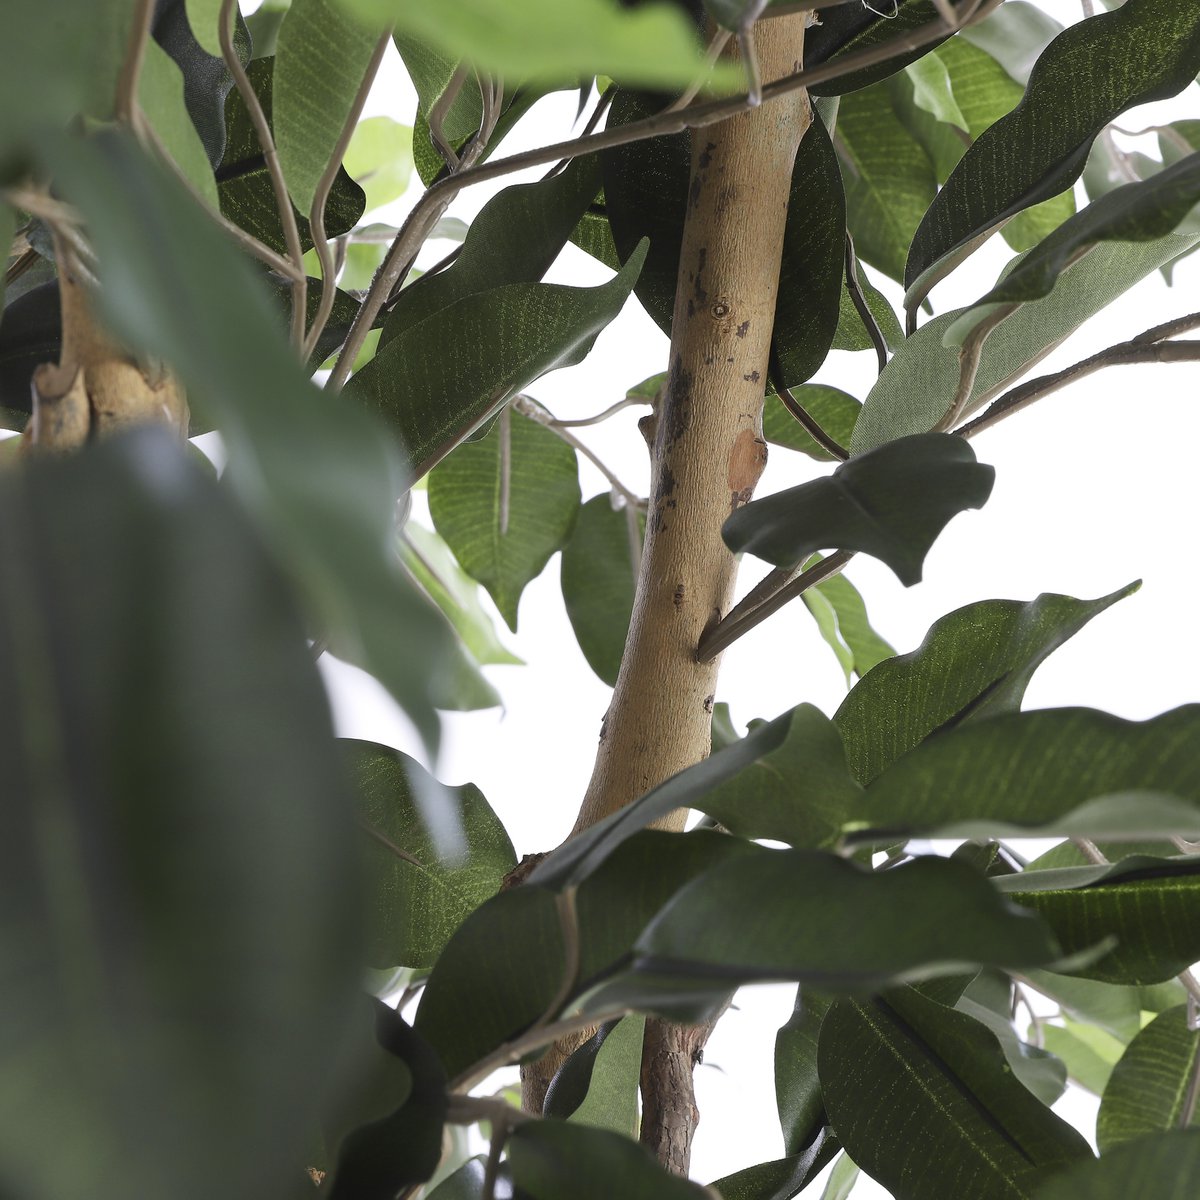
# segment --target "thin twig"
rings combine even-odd
[[[793,576],[769,596],[760,600],[753,607],[747,607],[744,601],[702,635],[695,654],[698,662],[710,661],[736,640],[743,636],[793,598],[840,573],[854,556],[854,551],[836,551],[812,567]]]
[[[507,535],[510,514],[512,462],[512,437],[511,406],[505,405],[501,410],[498,420],[499,448],[499,488],[498,517],[499,533],[501,537]]]
[[[298,349],[303,346],[306,321],[306,291],[307,283],[298,226],[283,174],[273,136],[262,106],[236,51],[233,41],[234,14],[237,0],[222,0],[218,24],[219,37],[223,58],[245,105],[263,153],[284,235],[288,256],[296,269],[291,278],[292,319],[292,340]]]
[[[327,384],[333,391],[343,386],[364,340],[381,309],[411,267],[417,252],[444,211],[463,188],[505,176],[520,170],[711,124],[749,110],[748,98],[744,96],[695,104],[676,112],[663,112],[642,120],[497,159],[475,166],[463,160],[459,171],[432,184],[415,204],[375,277]],[[998,6],[1001,0],[964,0],[960,15],[952,27],[939,17],[918,29],[831,62],[804,69],[763,86],[762,101],[777,99],[798,89],[843,76],[929,44],[961,28],[975,24]]]
[[[611,104],[616,92],[616,88],[611,86],[601,93],[587,121],[579,133],[579,137],[586,137],[593,133]],[[563,159],[545,173],[544,179],[552,178],[563,172],[571,160]]]
[[[641,397],[627,397],[615,403],[600,413],[588,418],[572,419],[565,419],[555,418],[552,423],[558,428],[573,428],[598,425],[628,407],[651,405],[651,401]]]
[[[564,948],[564,966],[559,985],[553,997],[535,1027],[550,1023],[571,997],[577,982],[581,958],[580,935],[576,901],[577,888],[567,887],[555,894],[556,911]]]
[[[495,1200],[495,1193],[501,1158],[509,1133],[509,1125],[506,1118],[497,1117],[492,1123],[492,1130],[481,1193],[481,1200]]]
[[[716,63],[729,40],[731,35],[729,31],[719,27],[711,39],[705,55],[705,71],[663,111],[675,112],[685,109],[696,97],[702,88],[708,73]]]
[[[627,537],[630,559],[632,578],[636,580],[640,571],[641,561],[643,550],[643,540],[638,508],[626,502],[623,506],[625,516]]]
[[[888,361],[888,349],[886,339],[870,308],[859,280],[857,258],[851,233],[847,229],[845,252],[845,276],[847,291],[876,351],[879,372],[882,373]]]
[[[785,384],[776,344],[772,338],[768,359],[768,375],[778,397],[788,411],[818,445],[833,457],[841,461],[846,461],[849,457],[849,451],[829,435],[794,396]]]
[[[305,362],[311,356],[332,312],[336,291],[336,268],[325,233],[325,211],[328,198],[391,38],[391,31],[389,27],[380,35],[336,142],[328,164],[317,185],[309,215],[311,235],[321,268],[322,286],[317,311],[304,341],[303,354]]]
[[[117,120],[132,126],[136,123],[137,99],[141,72],[155,10],[155,0],[137,0],[132,18],[125,55],[118,80],[114,109]]]
[[[959,349],[959,377],[955,394],[949,407],[933,428],[933,432],[943,432],[951,429],[968,407],[976,380],[984,343],[991,332],[1020,306],[1016,302],[999,306],[980,321],[970,332]]]
[[[360,828],[371,837],[378,842],[398,858],[423,870],[428,868],[417,858],[400,847],[364,818],[359,817],[356,821]]]
[[[450,110],[461,94],[470,68],[463,62],[458,67],[445,88],[430,108],[427,119],[430,139],[446,165],[451,171],[456,170],[459,164],[459,156],[448,139],[444,136],[444,121]]]
[[[753,28],[770,0],[751,0],[738,22],[737,36],[740,55],[747,78],[746,88],[747,100],[751,107],[759,107],[762,99],[762,83]]]
[[[510,1104],[499,1096],[475,1096],[459,1093],[451,1093],[447,1098],[446,1123],[458,1125],[468,1125],[486,1121],[494,1123],[499,1120],[506,1121],[514,1125],[524,1123],[535,1118]]]
[[[1160,342],[1200,327],[1200,311],[1178,317],[1147,330],[1131,339],[1131,344],[1139,345]]]

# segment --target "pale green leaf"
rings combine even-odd
[[[413,168],[411,127],[398,123],[386,115],[368,117],[358,123],[349,143],[343,162],[346,171],[365,191],[367,212],[398,199],[407,189]]]

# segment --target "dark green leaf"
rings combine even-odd
[[[264,156],[245,105],[235,88],[226,101],[227,142],[224,156],[216,173],[222,215],[282,254],[287,254],[286,242]],[[339,169],[331,189],[325,212],[325,234],[331,238],[347,232],[357,224],[365,209],[365,194],[343,169]],[[274,58],[261,58],[250,62],[246,72],[270,124],[273,116],[273,90]],[[308,250],[313,244],[306,214],[296,212],[302,250]]]
[[[425,275],[402,291],[385,324],[381,340],[381,348],[408,329],[465,298],[507,284],[535,282],[541,278],[557,256],[599,187],[599,169],[594,156],[583,156],[558,175],[535,183],[509,186],[490,200],[471,224],[459,255],[446,270]]]
[[[1061,273],[1054,291],[1044,299],[1026,304],[996,328],[985,341],[971,393],[963,411],[965,416],[999,395],[1083,323],[1152,272],[1200,243],[1200,235],[1175,234],[1147,243],[1103,243]],[[927,322],[894,355],[865,400],[849,449],[857,455],[895,438],[931,429],[943,418],[954,400],[960,381],[959,347],[944,345],[946,332],[962,314],[954,309]]]
[[[124,138],[47,143],[58,184],[87,217],[106,286],[99,294],[103,313],[127,344],[171,363],[186,385],[192,405],[222,429],[230,455],[225,476],[291,573],[337,652],[368,669],[395,695],[429,741],[436,741],[437,721],[429,705],[425,682],[442,672],[446,639],[435,617],[403,578],[390,544],[399,469],[378,427],[350,404],[333,405],[307,382],[282,338],[271,301],[244,260],[173,179]],[[338,487],[314,487],[315,463],[322,477],[342,480]]]
[[[1200,68],[1200,9],[1171,0],[1131,0],[1115,12],[1102,14],[1071,26],[1051,42],[1039,59],[1019,107],[980,136],[937,197],[918,230],[905,272],[905,286],[911,288],[938,262],[1008,216],[1066,190],[1081,174],[1092,140],[1105,125],[1127,108],[1175,95],[1192,82]]]
[[[820,1025],[834,1001],[808,989],[799,988],[793,1016],[778,1030],[774,1048],[774,1064],[776,1101],[786,1152],[794,1155],[811,1142],[815,1131],[827,1123],[817,1071],[817,1050]]]
[[[856,685],[834,715],[852,773],[864,785],[935,731],[981,717],[1017,710],[1034,671],[1054,651],[1100,613],[1138,588],[1137,582],[1098,600],[1087,601],[1046,593],[1031,602],[991,600],[968,605],[936,621],[917,650],[884,663]]]
[[[821,13],[821,22],[807,32],[805,47],[805,65],[809,67],[836,60],[846,55],[860,53],[926,27],[938,19],[938,11],[932,0],[896,0],[895,5],[884,5],[878,10],[867,5],[849,4],[839,5]],[[910,50],[902,50],[880,63],[854,71],[815,85],[810,89],[816,96],[839,95],[861,89],[900,70],[946,39],[940,37]]]
[[[616,316],[632,289],[645,254],[638,251],[612,280],[595,288],[519,282],[466,296],[396,336],[350,381],[346,393],[382,415],[394,429],[406,451],[409,480],[420,477],[498,410],[508,398],[549,370],[582,362],[600,331]],[[466,344],[474,346],[470,356],[456,353],[451,348]]]
[[[485,1167],[482,1157],[469,1160],[445,1179],[429,1193],[429,1200],[480,1200],[483,1194],[483,1186],[485,1175]]]
[[[547,1090],[543,1116],[572,1120],[592,1127],[609,1129],[627,1136],[637,1136],[638,1095],[645,1018],[630,1016],[602,1024],[591,1038],[570,1055],[553,1077]]]
[[[1200,1031],[1190,1028],[1186,1003],[1160,1014],[1134,1038],[1114,1068],[1103,1094],[1096,1125],[1097,1142],[1102,1154],[1120,1144],[1147,1134],[1165,1132],[1184,1124],[1183,1116],[1200,1062]],[[1193,1108],[1188,1124],[1197,1124],[1200,1116]]]
[[[1041,1173],[1091,1156],[1083,1136],[1054,1114],[1016,1080],[994,1035],[976,1020],[905,989],[866,1003],[839,1000],[827,1015],[821,1029],[818,1058],[823,1094],[835,1129],[855,1162],[900,1200],[938,1200],[968,1196],[1012,1200],[1030,1195]]]
[[[502,77],[548,80],[558,83],[604,73],[625,83],[681,88],[706,73],[694,24],[683,12],[669,3],[650,3],[631,9],[599,0],[574,0],[568,8],[552,0],[525,0],[498,13],[489,0],[443,0],[433,9],[399,0],[347,0],[346,7],[374,21],[394,21],[401,32],[429,44],[438,55],[452,60],[465,59]],[[742,73],[731,64],[715,71],[713,81],[732,90],[739,86]]]
[[[482,440],[465,442],[430,474],[429,505],[434,525],[466,572],[486,588],[511,629],[516,632],[518,603],[524,587],[543,570],[550,557],[566,543],[579,509],[580,495],[576,452],[547,427],[519,414],[509,413]],[[509,475],[505,479],[505,438]]]
[[[292,200],[299,211],[309,214],[318,185],[331,160],[383,26],[358,20],[333,0],[293,0],[277,34],[273,124],[279,158]]]
[[[56,278],[52,279],[12,299],[0,318],[0,405],[17,413],[31,412],[32,374],[41,363],[58,362],[62,343],[59,287]]]
[[[449,937],[476,907],[498,891],[503,878],[517,863],[507,832],[474,784],[437,792],[439,826],[431,828],[429,799],[438,785],[416,761],[398,751],[370,742],[347,740],[342,742],[357,785],[360,820],[369,837],[365,863],[370,911],[368,962],[378,968],[400,965],[419,968],[432,966]],[[439,842],[450,846],[439,853]]]
[[[1004,714],[945,731],[899,759],[873,781],[864,793],[862,825],[889,830],[938,831],[941,836],[1027,835],[1035,828],[1043,835],[1142,837],[1163,833],[1200,833],[1200,761],[1192,750],[1200,733],[1200,704],[1182,707],[1141,723],[1129,722],[1095,710],[1070,708]]]
[[[618,1196],[625,1200],[709,1200],[707,1192],[699,1185],[670,1174],[641,1145],[617,1133],[562,1121],[532,1121],[518,1125],[508,1143],[508,1156],[515,1186],[534,1200],[611,1200]]]
[[[635,524],[632,529],[629,510],[614,508],[613,497],[607,493],[592,498],[580,509],[573,533],[562,552],[561,583],[566,611],[580,647],[590,667],[606,684],[615,685],[626,639],[635,590],[635,565],[640,559],[640,541],[645,528],[645,516],[639,512],[632,514]]]
[[[714,1181],[708,1187],[716,1191],[722,1200],[789,1200],[807,1187],[838,1153],[840,1144],[828,1129],[822,1128],[809,1146],[799,1152],[781,1159],[760,1163]]]
[[[431,44],[402,30],[393,31],[393,39],[418,97],[418,115],[426,130],[430,110],[441,100],[459,69],[459,60],[442,53]],[[452,144],[460,144],[479,130],[482,119],[482,101],[478,83],[471,71],[467,70],[460,89],[446,109],[442,119],[443,136]]]
[[[858,257],[899,282],[913,237],[936,192],[938,182],[933,165],[923,147],[915,141],[898,118],[886,83],[844,95],[839,106],[837,129],[839,154],[846,193],[847,219]]]
[[[1137,242],[1156,240],[1172,232],[1200,200],[1200,153],[1185,157],[1143,182],[1129,184],[1099,197],[1082,212],[1065,223],[1027,254],[995,287],[961,315],[946,333],[946,342],[960,345],[977,325],[998,309],[1038,299],[1051,293],[1061,270],[1102,241]]]
[[[1079,953],[1108,940],[1116,940],[1115,949],[1080,970],[1082,975],[1107,982],[1136,985],[1165,982],[1200,959],[1200,858],[1169,860],[1134,857],[1102,871],[1097,879],[1095,868],[1068,868],[1047,872],[1023,872],[996,882],[1011,899],[1037,912],[1055,933],[1067,954]]]
[[[849,444],[861,402],[840,389],[825,384],[803,384],[791,390],[795,399],[832,439],[844,447]],[[771,443],[802,452],[819,461],[833,461],[833,455],[816,443],[773,392],[766,397],[763,415],[763,435]]]
[[[1172,843],[1164,839],[1139,841],[1097,841],[1093,844],[1109,862],[1115,864],[1132,855],[1165,858],[1175,856],[1179,852]],[[1044,878],[1049,871],[1064,867],[1077,867],[1090,865],[1093,860],[1087,856],[1079,846],[1070,841],[1064,841],[1027,863],[1026,871],[1044,873],[1039,876]]]
[[[323,1185],[333,1200],[392,1200],[403,1186],[428,1180],[437,1168],[442,1152],[443,1123],[447,1104],[445,1071],[433,1050],[394,1010],[376,1001],[376,1035],[382,1049],[407,1065],[413,1083],[409,1094],[396,1110],[351,1131],[341,1142],[331,1186]]]
[[[839,549],[866,552],[884,561],[907,587],[921,580],[924,556],[950,519],[964,509],[981,507],[990,495],[995,470],[978,462],[965,440],[941,433],[906,437],[841,464],[831,476],[806,483],[738,508],[724,523],[721,535],[734,553],[747,551],[784,568],[794,567],[818,549]]]
[[[862,596],[844,574],[839,574],[821,584],[810,587],[803,594],[802,599],[815,620],[823,636],[833,649],[842,666],[849,684],[853,673],[862,676],[883,660],[895,656],[895,650],[871,628]]]
[[[1066,1067],[1053,1053],[1024,1041],[1017,1036],[1008,1013],[1000,1014],[965,995],[955,1005],[956,1010],[972,1017],[991,1030],[1002,1048],[1005,1058],[1015,1077],[1039,1100],[1047,1106],[1054,1104],[1063,1094],[1067,1081]]]
[[[0,1028],[0,1149],[6,1176],[30,1196],[211,1198],[214,1160],[230,1188],[246,1195],[275,1195],[303,1154],[297,1133],[316,1113],[359,972],[351,811],[330,728],[328,707],[288,590],[241,511],[165,432],[143,429],[63,461],[31,462],[0,475],[0,704],[5,796],[0,815],[7,864],[2,879],[5,1018]]]
[[[839,320],[832,344],[831,349],[857,351],[874,349],[874,344],[854,304],[848,289],[844,286],[840,300]],[[885,296],[873,285],[860,265],[858,275],[860,288],[889,349],[895,351],[904,340],[904,336],[893,308]]]
[[[1085,1195],[1089,1200],[1187,1200],[1200,1189],[1200,1130],[1176,1130],[1170,1132],[1140,1139],[1105,1154],[1100,1160],[1081,1163],[1054,1176],[1035,1191],[1034,1200],[1077,1200]]]
[[[530,882],[554,888],[576,886],[596,869],[620,844],[656,819],[680,807],[695,807],[701,797],[783,744],[798,713],[803,721],[808,721],[811,706],[799,706],[768,723],[762,724],[729,746],[715,751],[706,759],[670,778],[630,805],[570,839],[544,858],[530,875]]]
[[[824,361],[838,325],[843,276],[844,198],[836,158],[824,126],[816,119],[801,142],[793,170],[773,337],[787,387],[807,380]],[[687,209],[692,155],[689,134],[639,141],[607,152],[602,156],[605,206],[616,248],[624,261],[647,236],[651,247],[635,291],[641,304],[664,332],[670,333],[679,265],[680,242]],[[619,90],[608,115],[610,129],[661,110],[661,97]]]
[[[558,994],[565,968],[561,929],[553,894],[535,882],[496,895],[468,917],[443,951],[427,984],[415,1027],[435,1045],[452,1076],[459,1073],[542,1016]],[[579,992],[626,954],[647,922],[686,881],[728,857],[764,856],[768,851],[709,830],[684,835],[647,831],[620,847],[579,889],[576,904],[580,943]]]

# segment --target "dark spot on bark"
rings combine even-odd
[[[730,512],[731,514],[744,504],[749,502],[753,494],[753,488],[749,487],[731,493]]]
[[[712,366],[715,360],[714,357],[710,354],[705,356],[704,362],[706,366]]]
[[[703,271],[706,265],[707,251],[707,247],[701,247],[698,251],[698,262],[697,269],[698,273]]]
[[[727,301],[719,299],[711,306],[710,313],[715,320],[722,321],[726,319],[730,314],[731,308]]]
[[[695,307],[691,298],[689,298],[687,304],[687,314],[689,319],[695,316]]]
[[[753,370],[752,372],[743,376],[743,379],[748,382],[755,383],[759,382],[761,377],[759,372],[757,370]]]
[[[677,611],[682,607],[685,595],[685,588],[683,583],[678,583],[675,588],[673,595],[673,605]]]
[[[749,330],[751,322],[747,319],[739,325],[736,330],[736,336],[739,338],[744,338]]]
[[[715,143],[707,142],[704,149],[698,157],[698,165],[701,169],[706,168],[710,165],[712,157],[712,152],[715,148]]]
[[[697,173],[692,181],[689,192],[688,205],[689,209],[693,209],[697,207],[704,187],[705,177],[702,173]]]
[[[666,499],[672,495],[676,485],[676,480],[672,472],[668,466],[664,465],[662,468],[657,491],[657,499],[661,501]]]
[[[711,714],[713,710],[715,697],[714,694],[710,694],[704,698],[703,705],[704,711]]]

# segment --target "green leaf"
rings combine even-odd
[[[795,399],[833,439],[843,446],[848,445],[862,403],[842,390],[828,385],[805,383],[791,390]],[[834,461],[833,456],[816,442],[784,406],[778,396],[772,393],[766,397],[763,415],[763,433],[768,442],[804,453],[820,461]]]
[[[1141,183],[1132,183],[1101,196],[1030,251],[992,290],[959,316],[945,334],[945,343],[960,346],[977,326],[995,312],[1049,295],[1063,269],[1102,241],[1141,242],[1156,240],[1172,232],[1200,200],[1200,154],[1192,154]]]
[[[991,491],[995,470],[978,462],[966,441],[942,433],[907,437],[839,465],[833,474],[753,502],[736,510],[724,523],[721,534],[731,551],[750,552],[781,567],[793,568],[817,549],[839,549],[866,552],[884,561],[907,587],[921,580],[924,557],[949,520],[964,509],[982,507]]]
[[[443,271],[426,275],[402,291],[386,323],[381,341],[383,346],[412,327],[464,299],[504,285],[539,281],[562,249],[579,218],[593,198],[599,185],[598,166],[593,156],[583,156],[558,175],[535,183],[508,186],[491,199],[471,224],[456,261]]]
[[[905,68],[913,88],[915,103],[940,122],[951,124],[964,131],[969,131],[968,121],[959,107],[951,77],[945,62],[936,50],[928,53]]]
[[[534,1200],[609,1200],[618,1195],[624,1200],[711,1200],[707,1192],[699,1185],[668,1173],[646,1149],[627,1137],[608,1131],[562,1121],[530,1121],[517,1126],[508,1143],[508,1155],[516,1188]]]
[[[792,174],[773,337],[787,387],[806,381],[824,361],[838,326],[844,269],[843,233],[845,204],[836,156],[822,122],[815,120],[800,144]],[[675,300],[681,238],[687,212],[692,153],[688,133],[634,142],[602,154],[605,207],[617,251],[625,261],[645,237],[650,240],[649,254],[635,290],[639,300],[656,324],[669,336]],[[614,128],[661,111],[661,96],[619,90],[609,111],[608,128]]]
[[[1186,835],[1200,831],[1200,762],[1191,751],[1200,732],[1200,705],[1184,706],[1143,722],[1130,722],[1093,709],[1067,708],[1003,714],[945,731],[903,756],[875,779],[863,794],[862,825],[889,830],[938,831],[940,836],[1030,835],[1105,836],[1145,836],[1171,832]]]
[[[567,7],[550,0],[527,0],[499,11],[487,0],[443,0],[434,8],[392,0],[344,0],[345,7],[375,22],[395,22],[399,31],[428,44],[436,53],[451,60],[468,59],[481,68],[503,77],[559,82],[604,74],[628,84],[681,88],[706,74],[695,28],[684,14],[667,3],[650,3],[628,10],[611,0],[575,0]],[[731,64],[713,71],[712,85],[734,91],[741,83],[741,72]]]
[[[429,1200],[481,1200],[485,1175],[484,1158],[478,1157],[469,1160],[440,1183],[429,1194]]]
[[[544,1116],[566,1118],[589,1127],[606,1129],[636,1138],[638,1121],[638,1092],[641,1068],[644,1018],[632,1015],[602,1025],[588,1041],[571,1055],[552,1079],[546,1095]]]
[[[1044,1047],[1064,1062],[1070,1081],[1098,1096],[1102,1095],[1115,1064],[1125,1050],[1125,1044],[1111,1033],[1092,1025],[1064,1018],[1062,1026],[1043,1024],[1040,1028]]]
[[[873,873],[837,856],[801,850],[774,850],[714,867],[680,890],[647,927],[635,944],[633,971],[688,977],[733,987],[752,980],[793,979],[827,990],[866,991],[903,980],[950,974],[983,962],[1006,966],[1043,965],[1058,957],[1057,946],[1040,922],[1001,900],[988,883],[969,867],[946,859],[920,858],[887,872]]]
[[[1018,1037],[1008,1014],[999,1014],[965,995],[955,1005],[956,1010],[972,1017],[991,1030],[1002,1048],[1005,1058],[1015,1077],[1045,1105],[1050,1106],[1061,1097],[1066,1087],[1067,1075],[1065,1065],[1054,1055],[1039,1047],[1025,1042]]]
[[[821,12],[821,22],[807,31],[805,46],[805,66],[812,67],[852,54],[860,53],[928,27],[939,17],[933,0],[896,0],[895,5],[886,5],[877,10],[866,5],[846,4]],[[940,45],[944,38],[940,37],[912,49],[901,50],[879,63],[853,71],[814,85],[810,90],[816,96],[839,95],[855,92],[896,72]]]
[[[1056,935],[1068,955],[1083,951],[1106,941],[1116,941],[1115,949],[1078,971],[1085,976],[1107,982],[1139,985],[1168,981],[1200,958],[1200,858],[1167,860],[1137,857],[1107,869],[1097,878],[1094,868],[1068,868],[1050,872],[1023,872],[996,882],[1014,901],[1037,912]]]
[[[270,299],[245,261],[174,180],[123,137],[50,143],[43,146],[59,187],[86,215],[106,285],[98,295],[103,315],[127,344],[171,363],[187,387],[191,403],[222,430],[230,454],[225,477],[298,586],[316,621],[330,635],[335,651],[371,671],[403,705],[429,743],[436,742],[437,722],[429,704],[425,682],[442,674],[446,639],[434,615],[405,581],[391,549],[398,467],[377,426],[349,404],[334,405],[308,383],[281,335]],[[314,488],[312,463],[317,463],[346,486]]]
[[[1187,1004],[1162,1012],[1135,1037],[1113,1069],[1107,1085],[1104,1089],[1096,1126],[1097,1142],[1102,1154],[1121,1144],[1148,1134],[1164,1132],[1182,1126],[1185,1106],[1200,1062],[1200,1031],[1189,1028]],[[1188,1123],[1195,1126],[1200,1120],[1200,1115],[1193,1111]]]
[[[799,987],[792,1017],[777,1032],[774,1049],[774,1064],[776,1101],[786,1152],[795,1154],[810,1143],[816,1130],[827,1123],[817,1071],[817,1049],[820,1026],[833,1001],[815,992]]]
[[[843,1152],[831,1172],[820,1200],[847,1200],[860,1176],[860,1170],[851,1158]]]
[[[551,556],[566,544],[578,512],[580,497],[576,452],[550,429],[517,413],[503,417],[483,440],[465,442],[432,472],[429,479],[430,512],[434,525],[466,572],[486,588],[510,628],[516,632],[518,603],[524,587],[542,571]],[[509,475],[505,480],[506,450]]]
[[[0,533],[0,751],[6,776],[0,826],[7,862],[0,883],[7,981],[0,1037],[0,1151],[7,1179],[29,1196],[210,1198],[214,1155],[230,1188],[251,1195],[277,1194],[303,1151],[297,1136],[321,1099],[358,977],[353,829],[326,701],[287,587],[242,512],[165,431],[141,429],[67,459],[30,462],[0,475],[0,504],[7,518]]]
[[[357,20],[337,0],[293,0],[277,34],[273,127],[279,159],[293,202],[302,213],[309,214],[319,182],[330,163],[384,25]]]
[[[515,283],[466,296],[394,337],[351,380],[345,393],[383,416],[394,429],[406,450],[408,480],[420,478],[471,432],[480,427],[511,396],[549,370],[582,362],[600,331],[617,315],[632,289],[645,254],[637,252],[611,281],[593,288],[533,283]],[[447,348],[465,344],[475,347],[472,355],[450,354]]]
[[[1176,1130],[1170,1132],[1140,1139],[1105,1154],[1100,1160],[1081,1163],[1052,1177],[1035,1192],[1033,1200],[1076,1200],[1083,1195],[1092,1200],[1185,1200],[1200,1188],[1200,1130]]]
[[[185,0],[187,20],[194,37],[204,51],[211,56],[220,58],[222,54],[219,32],[219,17],[221,6],[221,0]]]
[[[993,331],[984,344],[974,384],[964,415],[995,398],[1086,321],[1146,276],[1200,242],[1200,235],[1173,235],[1147,243],[1104,243],[1061,273],[1053,294],[1025,305]],[[959,348],[942,344],[945,334],[962,313],[954,309],[929,321],[909,338],[889,362],[865,400],[849,449],[857,455],[895,438],[931,429],[947,413],[960,384]]]
[[[424,992],[415,1022],[417,1030],[434,1044],[451,1075],[457,1075],[543,1015],[559,995],[566,965],[554,894],[533,882],[504,892],[485,902],[463,922],[438,959]],[[727,858],[768,854],[758,846],[708,830],[679,834],[649,831],[627,841],[578,888],[576,907],[581,956],[574,995],[581,993],[626,955],[648,921],[688,880]]]
[[[562,555],[561,584],[566,611],[580,647],[590,667],[609,686],[615,685],[624,648],[635,592],[635,557],[640,559],[640,541],[645,529],[645,516],[642,512],[633,513],[637,535],[635,543],[628,509],[615,509],[612,496],[607,493],[591,498],[580,510],[574,529]]]
[[[280,253],[287,254],[286,242],[263,152],[241,96],[235,89],[229,95],[226,105],[227,142],[224,156],[216,173],[221,211],[224,216]],[[325,225],[327,237],[333,238],[354,228],[364,212],[365,198],[363,190],[340,168],[326,204]],[[247,67],[247,74],[273,131],[274,57],[253,60]],[[307,250],[313,245],[306,213],[295,212],[302,249]]]
[[[1040,1174],[1091,1156],[1083,1136],[1039,1102],[1014,1076],[993,1033],[974,1019],[904,988],[870,1002],[838,1001],[827,1015],[821,1029],[818,1062],[823,1092],[832,1123],[856,1163],[900,1200],[939,1200],[943,1197],[1015,1198],[1029,1196]]]
[[[395,121],[389,117],[380,115],[367,118],[358,123],[348,145],[343,164],[347,172],[364,190],[366,197],[365,212],[397,200],[406,191],[413,169],[412,144],[412,129]]]
[[[802,1151],[784,1158],[757,1164],[715,1181],[709,1185],[709,1189],[716,1192],[722,1200],[789,1200],[807,1187],[837,1154],[840,1143],[824,1126],[811,1144]]]
[[[504,827],[475,784],[438,791],[438,828],[431,828],[428,797],[437,784],[417,762],[401,752],[374,743],[348,739],[341,742],[356,785],[360,821],[367,836],[364,868],[368,882],[369,923],[368,962],[373,967],[431,968],[448,939],[472,911],[498,891],[505,875],[517,864],[514,850]],[[439,851],[438,829],[462,830],[450,852]]]
[[[895,649],[876,633],[870,624],[862,596],[843,573],[807,590],[802,598],[826,641],[830,644],[843,667],[848,685],[852,674],[863,676],[880,662],[895,655]]]
[[[1092,1027],[1099,1027],[1109,1032],[1124,1045],[1134,1037],[1142,1026],[1142,1012],[1162,1012],[1184,1001],[1186,995],[1179,981],[1148,987],[1127,987],[1035,969],[1024,973],[1026,982],[1061,1005],[1064,1013]]]
[[[16,212],[8,205],[0,202],[0,246],[5,247],[5,260],[7,264],[9,258],[8,249],[12,243],[16,227]],[[0,313],[3,313],[6,302],[6,279],[0,277]]]
[[[441,100],[459,70],[460,59],[442,53],[433,45],[408,33],[403,29],[393,30],[393,40],[418,96],[417,125],[423,125],[427,136],[429,111]],[[479,130],[483,115],[481,94],[474,74],[467,69],[461,87],[443,115],[442,127],[445,138],[452,144],[459,144]]]
[[[1092,17],[1068,28],[1051,42],[1039,59],[1020,105],[977,139],[930,208],[915,237],[903,281],[910,290],[938,262],[1008,216],[1066,190],[1080,176],[1093,138],[1126,108],[1175,95],[1192,82],[1200,68],[1200,12],[1190,5],[1180,6],[1173,0],[1130,0],[1120,10]]]
[[[966,27],[949,44],[954,48],[964,42],[982,51],[997,61],[1011,78],[1023,88],[1027,84],[1038,59],[1047,46],[1064,28],[1061,23],[1027,0],[1007,0],[983,21]]]
[[[864,785],[935,731],[970,720],[1018,709],[1033,673],[1046,658],[1096,616],[1140,587],[1138,582],[1093,602],[1045,593],[1032,602],[985,600],[959,609],[936,621],[917,650],[887,661],[854,687],[834,715],[852,773]]]
[[[874,349],[874,344],[854,304],[847,287],[843,287],[840,299],[839,318],[831,349],[856,351]],[[871,282],[860,266],[858,274],[860,288],[889,349],[895,351],[904,340],[904,336],[895,313],[887,299]]]

